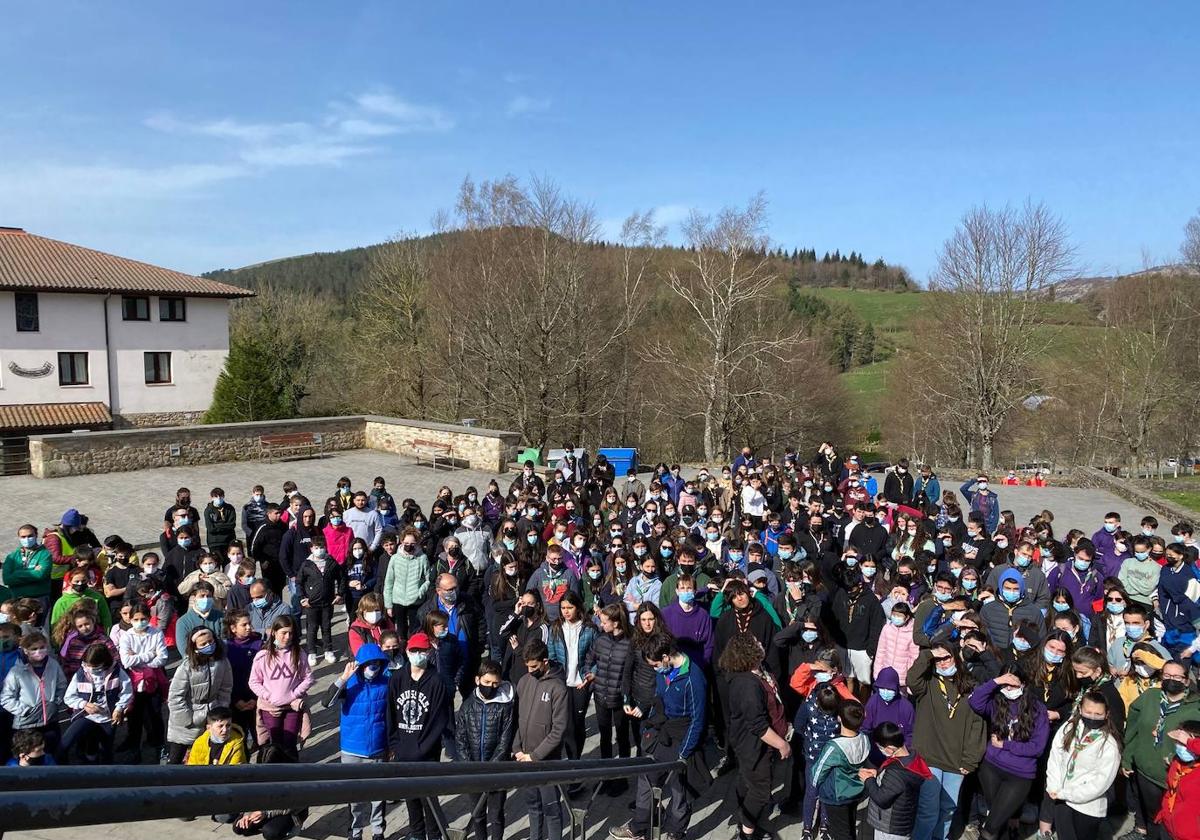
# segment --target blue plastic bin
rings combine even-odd
[[[638,470],[638,452],[636,448],[599,448],[596,453],[605,455],[608,461],[614,467],[614,475],[618,480],[625,476],[630,468]]]

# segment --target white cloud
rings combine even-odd
[[[544,112],[550,109],[552,103],[549,98],[538,98],[525,95],[518,95],[509,100],[506,109],[507,116],[512,117],[529,114]]]
[[[319,139],[289,144],[258,146],[240,152],[241,159],[250,164],[270,168],[282,167],[339,165],[346,159],[370,153],[375,149],[369,146],[334,143]]]
[[[394,121],[393,126],[400,132],[443,132],[454,128],[454,122],[445,112],[436,107],[413,104],[386,91],[375,91],[360,94],[354,98],[355,104],[366,113],[386,117]]]
[[[181,164],[152,167],[43,163],[6,172],[0,169],[0,178],[5,184],[5,197],[41,203],[47,195],[62,195],[81,200],[96,199],[153,199],[191,192],[221,182],[250,175],[252,170],[242,164]]]

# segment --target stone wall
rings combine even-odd
[[[122,414],[114,417],[114,429],[171,427],[197,425],[205,413],[201,411],[188,411],[186,412],[165,412]]]
[[[259,439],[262,435],[310,432],[321,436],[315,451],[326,452],[358,449],[364,446],[364,424],[362,416],[341,418],[320,418],[229,424],[222,424],[30,436],[31,474],[39,478],[126,471],[158,467],[205,464],[260,459],[263,455]]]
[[[465,463],[474,470],[498,474],[504,473],[520,442],[520,435],[514,432],[464,427],[457,425],[383,417],[366,416],[365,447],[416,457],[413,441],[423,440],[446,444],[451,447],[450,458]]]
[[[320,437],[313,451],[328,452],[369,448],[415,457],[413,440],[437,441],[451,446],[450,458],[479,471],[503,473],[520,441],[517,433],[371,415],[246,423],[141,428],[31,436],[29,446],[32,475],[41,478],[126,471],[169,466],[193,465],[259,459],[264,457],[259,437],[272,434],[311,433]]]
[[[1162,520],[1166,520],[1166,530],[1177,521],[1195,521],[1197,517],[1196,512],[1182,507],[1128,480],[1091,467],[1076,467],[1073,472],[1078,480],[1077,486],[1102,488],[1130,501],[1151,512]]]

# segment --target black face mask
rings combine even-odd
[[[1097,719],[1081,718],[1081,722],[1086,729],[1093,730],[1100,729],[1105,725],[1106,721],[1105,719]]]
[[[526,605],[520,608],[520,615],[525,618],[532,617],[535,612],[535,607]]]
[[[45,755],[32,758],[25,759],[28,766],[45,766]]]
[[[1095,679],[1091,677],[1087,677],[1078,679],[1079,687],[1084,690],[1085,690],[1091,687],[1095,683]]]
[[[1175,695],[1184,693],[1187,688],[1187,684],[1183,681],[1178,679],[1168,678],[1162,680],[1161,687],[1165,694]]]
[[[491,685],[479,685],[478,690],[481,697],[486,700],[493,699],[497,694],[499,686]]]
[[[536,668],[528,671],[529,675],[533,677],[535,680],[540,679],[547,673],[546,669],[542,668]]]

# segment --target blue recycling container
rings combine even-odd
[[[627,474],[629,468],[638,469],[638,453],[636,448],[599,448],[596,453],[605,455],[607,459],[614,469],[614,475],[618,480]]]

